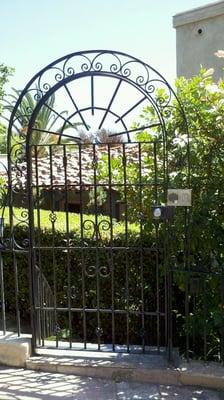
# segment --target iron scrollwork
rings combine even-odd
[[[8,134],[9,142],[9,184],[13,192],[20,194],[22,191],[24,198],[24,203],[28,203],[31,194],[31,177],[28,185],[27,172],[22,170],[20,165],[25,156],[25,147],[30,135],[34,132],[37,125],[37,116],[42,106],[46,106],[50,96],[58,90],[60,84],[68,90],[67,84],[71,81],[89,75],[91,79],[95,76],[106,77],[110,77],[117,80],[118,84],[109,106],[96,107],[93,103],[82,110],[78,108],[74,110],[81,119],[80,122],[84,122],[83,112],[87,110],[97,110],[105,111],[102,121],[109,115],[116,116],[110,106],[113,100],[116,95],[122,81],[126,82],[141,93],[142,98],[132,107],[121,115],[117,115],[115,123],[120,121],[127,135],[128,141],[130,141],[130,137],[125,119],[129,112],[144,100],[153,105],[160,115],[161,124],[165,126],[165,120],[170,114],[170,104],[173,97],[178,101],[175,94],[165,79],[155,70],[149,65],[134,57],[124,53],[110,50],[88,50],[70,54],[55,61],[47,66],[42,70],[26,85],[25,89],[21,92],[13,110],[9,122]],[[35,103],[35,110],[28,106],[20,107],[23,101],[28,94]],[[164,87],[166,94],[162,99],[157,93],[157,88]],[[92,230],[95,235],[100,234],[99,226],[95,225]],[[88,224],[92,224],[92,222],[85,222],[83,229],[89,232]],[[24,127],[28,127],[31,120],[33,121],[33,125],[29,132]],[[29,225],[29,216],[24,220],[24,224]],[[14,225],[17,225],[17,215],[14,215]],[[65,122],[72,125],[68,117]],[[101,222],[102,225],[107,224],[110,230],[108,222]],[[32,167],[28,174],[32,175]],[[180,103],[180,113],[183,113]],[[52,217],[50,222],[55,223]],[[59,115],[55,114],[55,120]],[[88,124],[84,124],[89,130]],[[102,232],[108,228],[102,228]]]
[[[95,222],[94,221],[90,219],[87,219],[83,222],[82,227],[83,231],[88,233],[91,237],[91,238],[96,240],[98,239],[102,239],[102,236],[103,232],[106,232],[110,230],[111,228],[111,223],[109,220],[105,219]]]
[[[70,287],[66,285],[63,287],[64,293],[64,299],[68,299],[70,297],[71,300],[75,300],[76,298],[76,290],[75,286],[72,286]]]
[[[10,190],[9,203],[12,211],[11,220],[9,246],[13,237],[13,248],[27,250],[36,239],[35,245],[41,249],[40,238],[35,237],[34,209],[40,207],[40,203],[35,203],[35,189],[45,190],[47,185],[49,191],[58,190],[59,186],[54,170],[52,154],[49,170],[49,181],[44,188],[38,183],[38,156],[33,157],[33,145],[38,146],[31,140],[39,134],[44,138],[44,145],[51,147],[51,138],[56,135],[55,130],[50,131],[38,128],[38,117],[42,109],[48,106],[48,100],[62,89],[69,98],[72,110],[66,118],[53,109],[52,122],[61,117],[62,127],[58,136],[57,146],[66,143],[61,141],[61,136],[67,139],[66,132],[67,127],[74,128],[72,121],[78,119],[77,124],[85,126],[87,133],[91,131],[85,117],[89,112],[92,116],[99,111],[100,117],[99,130],[109,125],[109,117],[115,127],[120,126],[113,135],[122,138],[126,135],[127,142],[131,142],[133,132],[141,132],[156,126],[161,130],[164,148],[167,140],[166,120],[170,115],[172,110],[170,105],[173,97],[179,106],[180,114],[184,114],[175,94],[167,82],[160,74],[147,64],[134,57],[124,53],[106,50],[90,50],[70,54],[53,62],[32,78],[20,95],[11,114],[8,131],[8,140],[9,166],[8,181]],[[99,164],[97,164],[97,157],[94,157],[92,166],[94,178],[94,184],[91,179],[84,183],[82,161],[82,152],[80,145],[79,173],[75,172],[78,179],[75,190],[80,192],[95,186],[95,218],[82,220],[81,233],[83,246],[80,250],[84,259],[82,263],[82,274],[89,278],[107,278],[112,276],[112,283],[114,279],[113,270],[113,259],[109,257],[111,248],[105,250],[102,244],[104,236],[108,235],[112,243],[112,216],[103,218],[98,216],[97,203],[98,177]],[[139,126],[135,129],[127,129],[130,125],[128,118],[131,112],[146,103],[153,107],[157,119],[154,124],[145,127]],[[87,78],[91,85],[89,102],[81,108],[76,103],[69,90],[69,84],[81,78]],[[115,82],[115,88],[106,105],[94,103],[94,81],[101,78]],[[125,85],[129,85],[131,90],[135,91],[136,99],[124,109],[118,111],[113,109],[114,101]],[[123,304],[123,311],[128,318],[129,308],[128,300],[133,301],[133,295],[129,294],[128,255],[126,261],[126,285],[121,292]],[[72,286],[62,284],[62,297],[66,300],[75,300],[79,298],[78,289]],[[68,252],[67,261],[73,254],[74,240],[69,239],[71,224],[67,223],[67,237],[65,246],[61,246],[64,252]],[[28,211],[15,212],[13,198],[22,195]],[[66,193],[68,203],[69,191],[72,186],[66,174],[68,168],[65,162],[62,169],[65,173],[61,186]],[[85,236],[92,240],[93,251],[97,260],[88,262],[85,255],[89,250],[85,244]],[[24,225],[27,231],[26,236],[21,243],[16,239],[16,227]],[[97,328],[95,332],[99,340],[103,333],[100,313],[95,307],[94,312],[98,312]],[[49,215],[54,236],[54,225],[58,219],[53,205]],[[34,101],[34,109],[21,106],[27,95]],[[129,160],[126,156],[124,143],[123,162],[123,170],[127,169]],[[60,337],[62,330],[57,322],[53,327],[57,337]],[[101,262],[100,251],[107,252],[107,262]],[[86,289],[83,284],[82,292],[83,300],[83,309],[86,308],[85,293]],[[138,217],[143,226],[146,218],[141,210]],[[165,96],[160,98],[157,88],[164,88]],[[54,268],[59,251],[54,249]],[[110,190],[114,190],[112,181],[106,184]],[[112,158],[108,149],[108,169]],[[144,340],[145,332],[143,327],[139,334]],[[57,313],[55,309],[56,302],[48,305]],[[128,181],[120,184],[127,189]],[[146,311],[134,311],[142,315]],[[100,285],[98,285],[98,298],[100,295]],[[156,251],[159,245],[155,243]],[[110,312],[115,312],[112,306]],[[66,206],[68,217],[68,204]],[[107,283],[111,284],[108,278]],[[26,165],[25,170],[22,165]]]
[[[102,233],[107,231],[110,230],[111,226],[111,222],[105,219],[100,221],[101,222],[95,222],[89,219],[84,221],[82,227],[83,227],[83,231],[87,231],[90,235],[91,233],[91,238],[94,240],[102,239]],[[98,266],[94,265],[90,265],[86,266],[85,270],[86,276],[90,278],[95,277],[98,273],[101,277],[105,278],[109,276],[110,274],[110,262],[108,259],[108,264],[106,265]]]
[[[89,265],[91,266],[86,266],[85,271],[87,277],[92,278],[99,274],[100,277],[105,278],[109,277],[110,275],[110,267],[109,265],[105,265],[101,266],[98,267],[94,265]]]
[[[55,223],[57,219],[57,215],[53,212],[52,211],[49,215],[49,220],[53,225]]]

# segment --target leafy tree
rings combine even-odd
[[[169,250],[178,271],[173,274],[174,283],[173,298],[173,306],[179,319],[178,334],[182,334],[184,339],[187,331],[191,338],[196,336],[194,352],[198,355],[202,354],[201,344],[204,339],[204,329],[206,325],[207,333],[208,357],[215,359],[220,359],[220,345],[224,330],[223,297],[221,287],[224,283],[224,140],[224,81],[214,82],[212,78],[212,71],[202,69],[198,76],[188,79],[181,77],[176,80],[176,87],[177,95],[184,109],[187,120],[190,137],[189,142],[184,117],[179,111],[178,103],[175,99],[170,105],[166,120],[167,138],[167,166],[169,174],[168,187],[173,188],[191,188],[193,197],[192,205],[189,216],[190,223],[189,260],[189,266],[192,272],[187,275],[184,271],[186,267],[183,256],[184,240],[184,210],[176,207],[174,219],[169,228],[171,235],[171,241]],[[149,204],[153,204],[153,183],[154,166],[153,161],[153,148],[147,142],[159,141],[162,137],[161,127],[154,127],[150,132],[146,131],[136,134],[136,139],[142,143],[142,154],[147,151],[142,160],[148,168],[148,172],[142,177],[142,183],[149,183],[141,192],[142,210],[147,222],[143,227],[150,232],[154,232]],[[138,185],[133,184],[139,182],[139,166],[126,162],[126,175],[127,183],[132,182],[131,189],[125,193],[128,206],[128,218],[133,222],[139,221],[139,192]],[[114,183],[122,182],[124,171],[122,156],[112,160],[111,165]],[[149,106],[140,113],[141,125],[146,125],[155,118],[155,110]],[[157,179],[163,179],[163,147],[157,146]],[[107,160],[106,155],[99,164],[98,173],[106,183],[107,175]],[[165,104],[167,99],[165,91],[159,90],[157,94],[157,100]],[[189,303],[189,313],[185,314],[184,304]],[[159,200],[161,204],[166,202],[161,193]],[[188,181],[188,161],[190,167],[190,181]],[[120,197],[124,198],[124,191],[121,186]],[[190,148],[190,156],[188,160],[188,144]],[[186,291],[186,287],[191,288],[191,292]]]
[[[222,343],[224,331],[223,296],[224,268],[224,163],[224,81],[214,82],[212,78],[212,70],[208,71],[202,69],[198,76],[188,79],[182,77],[176,80],[177,94],[184,108],[187,117],[190,136],[190,185],[192,189],[193,197],[190,220],[190,268],[195,272],[188,275],[178,272],[173,276],[178,288],[174,301],[174,305],[179,312],[180,318],[183,322],[183,338],[187,331],[191,341],[195,337],[194,353],[198,355],[202,353],[201,344],[203,342],[206,329],[207,354],[203,355],[218,360],[223,356],[223,347]],[[167,123],[170,179],[170,187],[181,187],[187,176],[186,170],[187,142],[184,122],[177,110],[175,101],[171,108],[170,116]],[[176,213],[173,228],[173,252],[176,256],[177,269],[181,270],[183,261],[178,252],[179,243],[183,234],[182,225],[178,213]],[[181,292],[185,294],[189,307],[189,314],[185,316],[185,309],[180,307],[180,300]],[[150,118],[150,110],[143,110],[143,117]],[[186,285],[192,286],[190,293],[186,292]],[[193,288],[195,279],[197,290]]]
[[[114,134],[111,132],[105,129],[100,129],[102,130],[97,131],[94,133],[86,132],[82,130],[80,130],[79,135],[81,143],[108,143],[115,144],[123,142],[123,136]]]
[[[65,110],[59,113],[54,113],[55,101],[55,96],[53,93],[46,102],[41,108],[38,114],[37,118],[35,122],[35,128],[39,130],[34,130],[32,137],[32,144],[38,145],[51,144],[57,143],[58,139],[63,127],[63,131],[67,129],[67,128],[71,128],[71,124],[65,123],[59,124],[60,116],[65,116],[69,113]],[[30,117],[37,104],[36,100],[33,97],[29,91],[24,96],[19,106],[16,111],[16,116],[19,122],[20,126],[19,130],[20,130],[22,134],[26,134],[28,128]],[[5,101],[4,109],[9,111],[11,113],[20,95],[21,91],[14,89],[14,94],[10,94]],[[46,153],[46,147],[39,147],[38,152],[39,156],[44,156]],[[75,130],[81,124],[72,124]]]
[[[0,64],[0,115],[2,111],[2,101],[5,94],[4,91],[4,86],[8,81],[9,76],[11,76],[13,71],[13,69],[8,67],[3,64]]]
[[[0,154],[6,154],[7,150],[7,130],[6,126],[0,123]]]
[[[8,67],[3,64],[0,64],[0,117],[3,111],[3,101],[5,94],[4,90],[4,86],[8,81],[9,77],[12,75],[13,71],[13,69]],[[4,124],[0,122],[0,153],[6,153],[6,128]]]
[[[177,95],[184,108],[187,119],[190,136],[189,142],[190,148],[190,161],[188,157],[188,140],[185,121],[176,100],[170,105],[170,112],[166,121],[169,183],[170,188],[192,187],[193,203],[191,219],[191,241],[192,251],[199,251],[205,254],[216,253],[220,263],[224,262],[224,245],[220,239],[224,234],[224,220],[223,216],[224,198],[224,98],[224,80],[214,84],[210,71],[201,70],[198,76],[188,79],[182,77],[176,80]],[[141,182],[147,184],[152,183],[154,175],[153,152],[153,145],[149,143],[154,141],[158,143],[162,137],[161,127],[153,127],[150,133],[146,131],[136,134],[136,140],[142,142],[142,152],[145,172]],[[124,172],[122,155],[111,160],[111,166],[114,183],[122,182]],[[127,183],[137,183],[139,179],[139,166],[132,163],[126,162],[126,175]],[[138,219],[138,212],[139,195],[137,187],[133,186],[130,196],[132,207],[131,213],[132,219]],[[163,147],[158,144],[157,155],[157,179],[163,179]],[[155,118],[155,109],[149,106],[142,111],[140,118],[143,126]],[[99,176],[106,181],[108,175],[107,166],[107,158],[105,154],[99,164],[98,169]],[[147,213],[148,205],[154,189],[148,186],[143,196],[143,207]],[[157,94],[161,101],[166,101],[166,92],[160,89]],[[180,222],[177,214],[175,229],[178,235]],[[188,160],[190,169],[190,182],[188,182]],[[161,194],[160,203],[166,203]],[[123,196],[123,188],[121,188],[121,196]]]

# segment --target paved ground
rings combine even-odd
[[[85,378],[72,375],[67,375],[44,372],[36,372],[28,370],[14,368],[0,367],[0,400],[58,400],[63,398],[66,400],[144,400],[148,399],[155,400],[219,400],[224,399],[224,393],[192,387],[181,387],[134,383],[132,382],[117,382],[92,378]]]

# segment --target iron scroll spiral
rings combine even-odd
[[[9,184],[14,192],[22,190],[19,181],[26,180],[27,177],[20,167],[22,158],[24,160],[24,149],[28,146],[32,132],[37,127],[36,123],[39,111],[49,98],[61,88],[66,86],[69,82],[77,80],[84,77],[93,77],[97,76],[116,79],[117,83],[117,91],[121,82],[124,82],[137,90],[142,95],[142,99],[146,100],[155,110],[159,123],[164,131],[164,137],[166,141],[166,119],[170,116],[171,99],[176,99],[181,114],[184,115],[183,109],[176,95],[164,77],[157,71],[149,65],[137,58],[121,52],[109,50],[89,50],[72,53],[60,58],[45,67],[32,78],[21,93],[11,114],[8,130],[8,145],[9,161],[8,165],[9,173]],[[84,230],[88,231],[88,224],[92,224],[92,233],[101,235],[105,230],[110,229],[108,222],[101,222],[95,227],[90,221],[85,223]],[[25,108],[21,108],[21,104],[28,93],[36,103],[35,109]],[[24,195],[28,200],[31,183],[23,186]],[[162,101],[157,94],[157,88],[163,88],[166,95]],[[26,132],[20,129],[21,122],[25,119],[29,122]],[[128,130],[122,116],[117,115],[115,120],[121,120],[124,132]],[[105,114],[109,114],[112,110],[108,106],[98,107],[99,110],[105,110]],[[22,223],[14,215],[14,225]],[[29,225],[29,214],[24,219],[24,223]],[[75,110],[78,116],[82,115],[78,106]],[[70,124],[69,117],[65,120]],[[19,144],[20,150],[15,149]],[[91,110],[91,105],[86,108]],[[52,223],[56,222],[51,218]],[[92,108],[96,107],[96,105],[92,105]],[[117,114],[112,112],[111,115]]]

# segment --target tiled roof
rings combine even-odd
[[[106,158],[108,166],[109,159],[122,158],[123,154],[125,157],[126,163],[139,165],[139,145],[130,143],[123,145],[122,144],[110,146],[110,158],[108,154],[108,146],[102,145],[95,145],[95,161],[94,157],[93,145],[82,145],[79,149],[77,145],[72,152],[66,146],[66,158],[62,152],[55,152],[52,156],[48,155],[44,157],[32,158],[32,168],[33,184],[50,190],[53,187],[59,190],[64,188],[66,178],[67,180],[68,190],[74,190],[74,186],[81,187],[78,185],[82,184],[82,189],[87,189],[89,185],[94,184],[94,168],[95,163],[99,165],[102,157]],[[19,170],[13,167],[12,176],[14,182],[19,181],[20,184],[24,189],[26,185],[27,175],[26,171],[27,167],[25,160],[24,162],[18,163]],[[142,161],[142,174],[144,175],[149,168]],[[141,161],[146,155],[146,150],[142,150],[141,157]],[[97,167],[95,169],[97,172]]]

